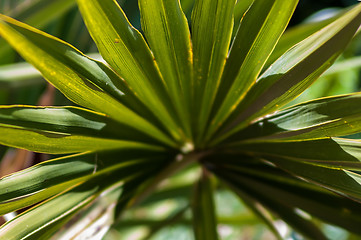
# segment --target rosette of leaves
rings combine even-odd
[[[289,107],[285,107],[313,83],[340,55],[357,31],[361,22],[361,5],[357,5],[331,19],[284,33],[298,0],[268,0],[243,1],[229,0],[196,0],[189,24],[182,11],[179,0],[139,0],[143,34],[131,26],[121,8],[112,0],[78,0],[78,5],[89,31],[106,63],[93,60],[63,41],[4,15],[0,15],[0,34],[6,40],[53,85],[78,106],[58,107],[0,106],[0,143],[7,146],[61,156],[0,179],[0,216],[30,206],[34,206],[0,227],[0,239],[48,239],[60,229],[66,232],[68,222],[86,221],[79,229],[92,228],[107,229],[107,224],[93,225],[103,214],[99,213],[85,219],[72,217],[81,210],[96,206],[90,204],[103,198],[116,219],[123,210],[137,204],[154,190],[158,183],[191,164],[197,164],[202,170],[190,201],[196,239],[217,239],[217,220],[213,198],[215,181],[234,191],[247,206],[269,226],[277,238],[281,238],[273,219],[281,219],[300,234],[312,239],[327,239],[315,220],[335,225],[361,235],[361,174],[361,141],[344,137],[361,131],[361,93],[317,99]],[[233,15],[237,9],[244,13],[239,23]]]

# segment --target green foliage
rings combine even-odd
[[[0,227],[0,239],[68,239],[78,237],[102,238],[110,227],[127,226],[127,214],[131,208],[136,209],[168,199],[177,199],[186,202],[162,221],[140,221],[153,228],[146,237],[150,237],[164,227],[177,222],[188,226],[192,224],[188,217],[191,210],[195,239],[220,239],[217,225],[230,222],[218,215],[216,196],[220,189],[232,190],[258,218],[265,223],[278,239],[286,238],[280,232],[275,221],[281,219],[294,231],[309,239],[327,239],[320,223],[332,224],[361,236],[361,175],[361,141],[344,137],[361,132],[360,94],[356,93],[312,100],[285,108],[331,66],[352,39],[361,24],[361,3],[328,20],[309,24],[284,32],[297,5],[297,0],[263,0],[245,1],[225,0],[196,0],[189,20],[183,12],[180,0],[139,0],[143,34],[131,25],[123,11],[114,0],[76,0],[89,31],[106,63],[90,58],[66,42],[7,16],[0,14],[0,35],[27,61],[40,71],[44,78],[78,106],[54,107],[42,107],[18,105],[0,106],[0,141],[2,145],[43,153],[64,154],[19,172],[3,177],[0,181],[0,215],[6,214],[31,206],[26,212],[17,216]],[[233,220],[233,224],[259,221],[246,215]],[[3,81],[5,86],[19,82],[15,79]],[[178,171],[183,177],[180,184],[176,182]],[[183,7],[193,6],[191,1],[183,1]],[[38,25],[42,23],[36,17],[32,24]]]

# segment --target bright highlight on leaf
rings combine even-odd
[[[77,0],[77,4],[87,27],[105,62],[97,61],[85,55],[68,43],[5,15],[0,15],[0,35],[27,61],[40,71],[45,78],[76,106],[42,107],[18,105],[0,106],[0,144],[46,154],[61,155],[0,179],[0,216],[29,207],[26,211],[0,226],[0,239],[62,239],[88,236],[87,229],[94,230],[89,238],[101,239],[111,227],[122,224],[123,213],[130,208],[138,209],[151,203],[182,198],[187,203],[156,224],[142,220],[149,228],[145,236],[150,237],[164,227],[177,222],[192,224],[196,240],[220,239],[223,235],[218,226],[223,217],[218,216],[216,196],[222,189],[232,190],[250,211],[272,231],[277,239],[284,238],[275,221],[283,220],[289,228],[309,239],[327,239],[319,222],[332,224],[361,236],[361,141],[346,137],[361,132],[361,94],[357,93],[316,99],[285,108],[285,106],[308,88],[337,59],[353,38],[361,23],[361,4],[357,5],[325,21],[299,26],[287,32],[287,26],[297,5],[298,0],[199,0],[183,2],[176,0],[139,0],[142,32],[132,26],[123,10],[115,0]],[[194,7],[188,20],[181,7]],[[174,184],[175,180],[183,173],[186,177]],[[193,220],[183,219],[192,214]],[[155,191],[155,195],[146,200]]]

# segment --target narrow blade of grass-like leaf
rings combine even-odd
[[[172,142],[167,136],[147,121],[131,110],[127,107],[124,102],[129,102],[128,95],[132,96],[130,90],[126,88],[126,84],[111,70],[103,64],[87,57],[71,46],[58,39],[8,17],[0,14],[0,33],[25,59],[36,67],[42,74],[45,78],[61,91],[70,99],[78,104],[106,114],[110,117],[126,125],[131,126],[155,138],[162,139],[163,142]]]
[[[130,86],[141,100],[153,113],[159,119],[172,135],[175,138],[179,140],[181,136],[174,117],[173,106],[166,91],[165,84],[159,73],[158,68],[153,58],[153,56],[143,37],[129,22],[124,13],[117,3],[113,0],[78,0],[78,5],[88,29],[98,48],[102,56],[109,64]]]
[[[99,187],[96,185],[90,186],[86,184],[73,189],[77,192],[69,192],[61,195],[51,201],[42,204],[42,205],[32,209],[25,214],[19,216],[3,225],[0,229],[0,237],[11,240],[20,239],[33,239],[32,237],[45,228],[50,224],[60,221],[64,218],[68,220],[70,214],[73,214],[92,201],[100,194]],[[18,228],[24,224],[28,227],[26,228]]]
[[[213,197],[213,188],[209,173],[203,172],[201,178],[197,184],[194,190],[192,202],[193,224],[194,234],[196,240],[218,240],[217,226],[217,222],[215,210],[215,205]]]
[[[328,138],[326,139],[321,139],[302,141],[296,140],[282,141],[284,140],[265,142],[260,141],[258,142],[246,142],[229,146],[230,151],[235,152],[246,152],[255,155],[265,155],[286,157],[300,159],[315,164],[337,169],[361,170],[361,153],[360,148],[361,144],[360,140],[333,138]]]
[[[234,30],[234,34],[236,34],[237,29],[238,29],[241,22],[241,20],[252,4],[253,4],[254,0],[243,0],[241,1],[237,1],[234,10],[234,24],[235,22]]]
[[[225,171],[217,171],[217,175],[233,188],[240,192],[250,196],[258,200],[261,204],[286,221],[290,226],[303,235],[311,239],[327,239],[320,229],[311,221],[303,217],[297,213],[295,209],[287,205],[280,202],[275,198],[273,194],[265,194],[260,187],[254,188],[250,183],[248,178],[243,176],[236,175]]]
[[[27,149],[32,151],[57,154],[91,151],[96,151],[123,148],[128,148],[126,145],[137,148],[139,147],[152,148],[151,145],[144,144],[135,142],[142,139],[143,135],[139,134],[138,138],[130,137],[138,132],[136,131],[130,131],[125,128],[124,131],[118,130],[112,130],[119,128],[119,124],[99,114],[79,108],[73,107],[62,108],[50,107],[46,108],[40,107],[10,106],[0,106],[0,126],[2,134],[0,136],[0,143],[8,146]],[[159,147],[154,147],[154,149],[159,149]]]
[[[361,170],[360,156],[361,154],[360,148],[361,142],[357,140],[341,139],[321,139],[323,140],[301,141],[288,141],[256,143],[250,143],[247,147],[239,145],[236,151],[244,151],[266,159],[280,168],[301,178],[333,191],[339,194],[353,199],[357,201],[361,201],[361,194],[360,177],[356,172]]]
[[[154,165],[161,164],[165,157],[157,157],[147,158],[139,151],[136,153],[133,151],[117,151],[108,153],[93,153],[72,155],[68,157],[64,157],[44,162],[22,171],[5,177],[0,180],[0,215],[31,205],[56,194],[63,191],[73,185],[86,180],[96,175],[117,169],[124,169],[118,171],[120,179],[126,176],[130,172],[142,168],[146,169],[150,161]],[[156,155],[146,151],[142,153],[147,155],[151,154]],[[122,161],[119,160],[118,156],[122,156]]]
[[[231,171],[240,176],[248,176],[251,185],[258,189],[262,189],[263,193],[273,197],[276,200],[290,207],[302,210],[328,223],[336,225],[359,234],[361,233],[359,226],[361,222],[361,205],[347,198],[330,193],[332,192],[319,190],[314,187],[305,187],[308,183],[299,183],[301,180],[294,179],[288,174],[280,172],[272,177],[266,176],[263,171],[267,169],[258,170],[257,168],[252,168],[250,173],[247,168],[242,168],[240,163],[236,165],[228,165],[227,168]],[[275,167],[268,166],[268,170],[271,172],[276,172],[272,169]]]
[[[0,126],[5,127],[12,127],[46,133],[62,134],[65,136],[80,136],[94,138],[94,141],[98,140],[106,139],[134,141],[146,143],[158,143],[151,138],[138,131],[113,120],[102,114],[77,107],[39,107],[19,105],[11,105],[9,106],[0,106]],[[49,138],[49,143],[54,139]]]
[[[76,153],[88,151],[96,151],[127,148],[140,149],[161,149],[157,146],[128,141],[92,137],[77,135],[66,134],[58,132],[51,132],[20,128],[6,125],[0,126],[1,131],[0,140],[1,144],[11,147],[20,148],[36,152],[54,154],[59,154]]]
[[[118,199],[124,195],[126,190],[121,186],[116,186],[102,194],[102,196],[98,198],[88,207],[70,219],[71,225],[66,228],[61,229],[52,236],[52,239],[62,240],[77,239],[75,238],[86,239],[101,239],[108,230],[110,226],[113,222],[114,216],[114,207]],[[38,235],[44,236],[44,231],[40,231]],[[50,230],[46,229],[46,232],[53,232]]]
[[[296,105],[288,108],[254,123],[248,127],[235,134],[226,141],[229,143],[243,140],[248,141],[268,141],[284,139],[289,140],[295,140],[297,139],[308,140],[324,138],[350,135],[361,131],[361,111],[359,107],[361,103],[361,94],[350,94],[333,97],[323,98]]]
[[[303,160],[293,160],[285,158],[277,157],[267,157],[266,159],[279,167],[292,174],[296,176],[330,190],[342,196],[345,196],[358,202],[361,202],[361,176],[354,172],[345,170],[338,168],[328,168],[321,165],[302,161]]]
[[[265,208],[256,200],[243,192],[242,192],[235,188],[232,188],[240,198],[241,201],[259,218],[265,223],[275,236],[278,240],[282,240],[283,239],[276,227],[275,222],[270,212]]]
[[[255,82],[263,67],[287,25],[299,0],[284,1],[280,0],[256,0],[252,5],[243,18],[229,54],[229,57],[226,63],[220,85],[215,107],[214,108],[215,114],[214,118],[211,122],[207,137],[209,138],[229,116],[236,108],[239,103],[245,96],[249,89]]]
[[[192,15],[192,39],[194,55],[194,66],[195,108],[196,116],[199,116],[194,130],[197,136],[201,137],[207,125],[208,121],[219,84],[228,53],[233,27],[233,13],[236,0],[223,0],[218,1],[208,0],[196,0]]]
[[[147,40],[154,55],[155,59],[165,83],[179,115],[180,115],[183,127],[187,134],[187,138],[191,138],[191,123],[190,112],[192,101],[193,84],[192,65],[193,61],[192,57],[191,40],[187,20],[181,8],[179,0],[139,0],[139,6],[141,14],[142,26]]]
[[[301,41],[305,39],[316,32],[320,30],[324,27],[336,20],[341,14],[337,15],[337,16],[324,20],[317,22],[313,22],[302,24],[297,25],[286,30],[284,34],[281,37],[275,48],[264,67],[266,69],[274,62],[292,47]]]
[[[0,89],[11,89],[31,86],[36,85],[45,84],[46,82],[42,76],[40,72],[27,62],[20,62],[16,63],[8,64],[0,66]],[[101,56],[97,53],[89,53],[88,56],[94,59],[102,61]]]
[[[357,30],[361,22],[361,4],[355,7],[324,28],[307,38],[288,51],[273,64],[270,67],[257,81],[257,82],[249,92],[240,106],[237,110],[238,114],[227,127],[228,130],[234,128],[228,135],[244,127],[251,121],[267,114],[283,106],[292,100],[300,94],[308,87],[330,66],[341,52],[347,45]]]
[[[222,128],[218,131],[216,139],[213,144],[217,143],[225,139],[231,135],[244,128],[250,124],[250,122],[263,118],[261,117],[252,116],[248,118],[246,117],[250,114],[260,115],[261,116],[265,108],[263,109],[258,109],[258,113],[254,110],[259,106],[253,106],[256,108],[250,108],[249,106],[256,102],[260,103],[262,98],[257,98],[259,97],[258,92],[259,90],[269,88],[268,84],[272,84],[271,82],[263,81],[258,86],[251,89],[248,94],[249,98],[246,97],[244,104],[240,104],[233,114],[227,121]],[[325,70],[329,68],[336,59],[340,52],[335,54],[319,68],[291,90],[287,91],[284,95],[288,97],[290,93],[296,92],[300,88],[304,87],[303,83],[309,83],[315,81]],[[281,107],[281,106],[277,104],[272,108],[275,110]],[[267,101],[267,97],[263,99]]]
[[[119,180],[116,172],[108,175],[100,175],[87,182],[81,184],[75,187],[71,190],[46,201],[39,205],[34,207],[1,226],[0,231],[0,238],[12,240],[13,239],[34,239],[40,231],[44,231],[43,234],[50,234],[47,230],[54,232],[56,229],[61,227],[61,225],[56,223],[63,222],[62,219],[67,219],[72,216],[87,205],[96,199],[101,193]],[[50,227],[53,223],[56,227],[54,228]],[[25,228],[22,226],[28,226]]]

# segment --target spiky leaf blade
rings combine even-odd
[[[197,0],[192,14],[192,39],[194,55],[194,70],[195,106],[194,108],[197,113],[198,118],[195,127],[196,135],[200,138],[203,134],[208,123],[208,119],[213,105],[220,82],[221,77],[228,53],[233,27],[233,13],[236,1],[220,0],[221,1],[203,0]]]
[[[273,115],[264,118],[254,123],[227,139],[228,143],[240,141],[277,141],[281,139],[290,140],[309,140],[350,135],[360,131],[361,111],[359,107],[361,103],[361,95],[357,93],[325,98],[318,99],[296,105],[285,109]]]
[[[193,82],[192,70],[193,64],[193,60],[190,36],[187,20],[181,8],[179,0],[139,0],[139,6],[141,14],[142,26],[147,40],[154,55],[156,63],[157,63],[162,76],[182,122],[182,126],[189,139],[191,139],[190,119],[190,110],[192,102]]]
[[[200,179],[195,187],[193,195],[192,207],[193,219],[193,227],[196,240],[218,240],[217,225],[217,219],[215,211],[214,194],[213,185],[209,173],[204,170],[202,175]]]
[[[106,153],[89,153],[77,154],[59,158],[43,162],[32,167],[16,173],[3,177],[0,182],[0,215],[23,208],[41,201],[51,196],[59,193],[76,184],[83,182],[99,174],[120,169],[124,170],[118,171],[120,180],[128,174],[126,173],[142,168],[146,169],[150,167],[149,162],[154,166],[160,165],[164,162],[164,157],[146,157],[146,155],[151,155],[156,156],[157,152],[135,152],[131,150],[127,151],[118,151]],[[122,160],[117,159],[119,155],[122,156]]]
[[[228,125],[227,130],[233,129],[228,135],[246,126],[251,121],[278,109],[292,100],[300,94],[307,88],[334,62],[350,41],[361,24],[361,6],[360,4],[355,7],[341,16],[330,24],[318,31],[289,50],[273,64],[260,77],[244,99],[232,121]]]
[[[234,41],[232,45],[222,78],[216,102],[218,102],[214,109],[215,115],[211,122],[207,137],[208,138],[214,133],[236,108],[239,103],[245,96],[249,89],[255,82],[263,67],[286,27],[299,0],[286,1],[276,0],[269,0],[265,1],[256,0],[250,8],[243,18]]]
[[[110,69],[101,63],[87,57],[70,45],[52,36],[3,15],[0,15],[0,33],[25,59],[36,67],[42,74],[45,78],[61,91],[70,99],[78,104],[106,114],[115,120],[121,123],[135,128],[168,144],[172,142],[164,133],[120,102],[116,98],[112,93],[107,93],[111,90],[104,86],[112,86],[113,82],[111,77],[117,77]],[[116,94],[118,98],[125,94],[119,89],[114,87],[112,91]],[[123,82],[117,86],[124,86]],[[92,101],[87,100],[92,98]],[[119,78],[114,80],[120,80]]]
[[[163,124],[175,139],[180,140],[181,137],[178,126],[174,117],[173,107],[170,103],[169,97],[166,91],[165,84],[159,73],[158,67],[154,61],[153,56],[142,35],[130,24],[123,11],[114,0],[78,0],[78,5],[88,29],[98,48],[102,56],[109,64],[129,85],[134,91],[139,98]]]

